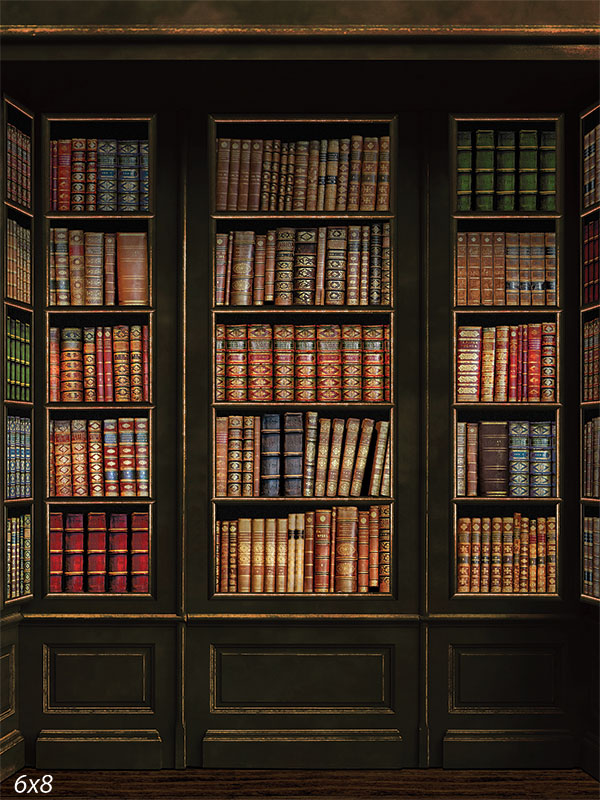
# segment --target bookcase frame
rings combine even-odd
[[[35,328],[33,306],[35,283],[34,275],[35,253],[34,247],[35,237],[35,163],[36,143],[34,114],[21,103],[3,93],[0,139],[0,151],[3,162],[0,179],[0,192],[2,199],[0,214],[0,228],[4,245],[0,256],[2,288],[2,331],[0,335],[0,371],[2,406],[2,429],[1,439],[3,443],[0,470],[3,504],[0,550],[0,609],[6,607],[12,608],[33,598],[35,551],[34,479],[35,475],[35,409],[33,399],[35,395]],[[8,556],[6,548],[6,526],[9,513],[13,509],[19,509],[31,515],[30,562],[30,578],[32,589],[30,593],[7,599],[6,579]],[[31,401],[22,401],[7,399],[6,366],[7,346],[6,319],[11,310],[27,318],[30,328],[30,375]],[[7,129],[9,109],[12,114],[20,116],[29,127],[30,145],[30,189],[31,203],[29,208],[7,198]],[[32,491],[32,497],[8,499],[7,495],[8,451],[7,428],[7,416],[15,412],[29,417],[31,424],[30,453],[30,476]],[[30,267],[30,304],[7,297],[8,258],[7,223],[9,210],[23,222],[27,221],[31,236]]]
[[[584,257],[583,242],[583,227],[587,219],[600,214],[600,201],[584,208],[583,201],[584,131],[586,119],[595,114],[600,125],[600,103],[596,102],[581,112],[579,119],[579,240],[579,347],[580,359],[579,370],[580,374],[579,419],[579,464],[580,468],[579,481],[580,490],[579,505],[579,536],[580,554],[579,561],[580,601],[600,608],[600,599],[585,593],[583,587],[583,522],[585,515],[600,515],[600,499],[584,496],[583,470],[584,456],[584,426],[593,411],[600,416],[600,401],[583,401],[584,362],[583,364],[584,323],[598,316],[600,309],[600,300],[585,304],[583,298],[583,261]],[[600,158],[600,154],[596,153],[596,159]]]
[[[562,570],[563,550],[561,531],[562,513],[562,471],[561,446],[563,423],[561,368],[563,357],[564,323],[562,313],[562,291],[564,232],[564,114],[550,114],[507,115],[501,114],[451,114],[449,119],[450,165],[450,180],[452,276],[452,412],[452,479],[451,502],[453,507],[450,588],[451,599],[465,603],[469,599],[489,603],[499,599],[517,600],[557,600],[563,596]],[[460,122],[489,124],[504,123],[553,123],[556,133],[556,211],[457,211],[457,133]],[[556,496],[543,498],[521,497],[462,497],[456,495],[457,467],[457,425],[461,412],[465,411],[471,415],[482,411],[485,418],[489,418],[489,412],[498,409],[502,420],[508,419],[508,411],[513,408],[515,414],[526,416],[534,412],[548,411],[556,425]],[[550,221],[556,234],[556,305],[512,306],[501,305],[457,306],[457,264],[456,241],[461,223],[476,220],[478,231],[487,220],[509,226],[516,221]],[[519,508],[547,509],[556,521],[556,592],[497,592],[458,592],[458,528],[459,506],[464,506],[467,514],[470,508],[487,507],[494,509],[510,505]],[[524,322],[537,321],[541,317],[551,317],[556,324],[556,402],[458,402],[456,398],[457,376],[458,328],[464,318],[471,325],[469,318],[477,320],[477,325],[495,318],[499,324],[507,315],[522,318]]]

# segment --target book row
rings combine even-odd
[[[10,123],[6,124],[6,191],[7,199],[26,208],[31,208],[31,138],[23,132]]]
[[[457,593],[557,593],[557,530],[555,517],[528,517],[516,512],[513,516],[497,517],[462,517],[458,519],[457,542]]]
[[[457,130],[457,211],[500,211],[533,211],[538,210],[551,212],[556,210],[556,130],[544,130],[522,129],[517,131],[481,129],[474,132],[467,130]]]
[[[519,325],[504,325],[493,327],[469,326],[459,326],[457,331],[456,380],[456,402],[556,402],[557,355],[556,322],[546,322]]]
[[[600,280],[599,231],[600,221],[597,217],[589,222],[584,222],[582,231],[583,241],[582,272],[582,302],[585,304],[596,302],[600,299],[599,280]]]
[[[263,323],[244,325],[215,325],[215,400],[231,402],[389,402],[391,394],[390,363],[390,325],[272,325]]]
[[[6,253],[5,286],[6,297],[24,303],[31,303],[31,263],[32,259],[31,240],[31,230],[21,225],[15,220],[11,218],[6,218]]]
[[[50,207],[51,211],[102,212],[131,211],[149,211],[148,140],[89,139],[78,138],[50,140]]]
[[[268,303],[279,305],[389,305],[391,300],[391,262],[390,223],[368,225],[330,226],[307,228],[284,227],[270,230],[265,234],[239,230],[216,234],[215,259],[215,305],[262,305]]]
[[[600,201],[600,125],[596,125],[593,129],[584,134],[583,143],[583,207],[586,208],[592,206]]]
[[[6,338],[5,342],[6,362],[6,399],[18,401],[32,401],[31,382],[31,325],[7,314],[6,319]]]
[[[110,514],[108,526],[106,512],[72,513],[50,512],[49,517],[49,593],[147,593],[149,589],[149,512],[118,513]]]
[[[583,497],[600,498],[600,417],[596,416],[585,423],[583,427]]]
[[[287,412],[283,415],[241,416],[217,417],[215,425],[215,491],[217,497],[335,497],[390,496],[391,450],[390,422],[370,419],[340,419],[320,418],[316,412]]]
[[[11,499],[28,498],[32,497],[31,455],[32,431],[31,420],[25,417],[6,415],[6,437],[5,441],[6,467],[6,498]]]
[[[150,364],[149,325],[118,325],[99,327],[49,327],[49,402],[148,402],[150,398]]]
[[[49,497],[98,496],[145,497],[149,495],[149,427],[147,418],[50,420],[49,443]]]
[[[597,514],[595,517],[583,517],[582,542],[582,565],[583,569],[582,580],[582,590],[583,594],[600,599],[600,518]]]
[[[95,306],[102,305],[136,306],[149,304],[148,251],[148,238],[146,232],[107,232],[87,231],[63,228],[50,228],[49,274],[49,305]]]
[[[456,465],[456,496],[507,497],[555,497],[557,492],[556,473],[556,422],[509,421],[457,422]]]
[[[32,536],[31,513],[7,516],[5,523],[5,539],[4,543],[5,563],[5,599],[9,600],[28,595],[32,592],[31,574]]]
[[[292,141],[287,142],[276,139],[253,139],[217,138],[216,189],[215,206],[217,211],[386,211],[389,207],[390,185],[390,136],[372,137],[353,135],[347,138]]]
[[[343,506],[289,515],[282,518],[245,518],[216,522],[215,543],[215,583],[217,592],[248,593],[361,593],[390,591],[391,543],[390,506],[382,505],[363,509],[352,506]]]
[[[458,306],[554,306],[557,302],[557,261],[555,232],[458,232],[456,240],[456,302]]]
[[[597,318],[583,323],[583,393],[582,398],[584,402],[595,401],[600,400],[600,319]]]

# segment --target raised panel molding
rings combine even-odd
[[[137,645],[116,646],[110,645],[53,645],[43,644],[43,709],[45,713],[76,714],[154,714],[153,690],[154,645],[141,646]]]
[[[571,768],[577,766],[578,745],[573,735],[567,730],[491,730],[447,730],[443,742],[443,767],[458,769],[474,768],[481,769],[528,769]]]
[[[392,647],[340,647],[297,646],[291,647],[265,646],[259,647],[210,645],[210,713],[295,714],[393,714],[391,697],[391,669]]]
[[[15,729],[4,736],[0,740],[0,761],[1,765],[0,772],[0,780],[4,780],[22,767],[25,762],[25,741],[20,731]]]
[[[42,730],[36,740],[36,769],[158,769],[162,768],[162,757],[163,743],[157,730]]]
[[[563,651],[562,645],[494,645],[486,643],[481,645],[448,645],[448,712],[455,714],[561,714],[561,670]]]
[[[4,720],[15,713],[16,682],[15,663],[16,648],[14,644],[10,644],[0,655],[0,722]]]

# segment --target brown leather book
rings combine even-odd
[[[239,593],[249,593],[251,589],[252,542],[252,520],[249,518],[240,518],[237,522],[237,557],[238,561],[237,574],[237,585]],[[223,553],[220,557],[223,558]]]
[[[319,149],[320,145],[318,140],[311,140],[309,144],[308,170],[307,173],[307,186],[306,211],[317,211],[318,172],[319,168]]]
[[[148,255],[147,232],[117,232],[117,284],[119,305],[148,305]]]
[[[388,421],[378,421],[375,425],[375,430],[377,435],[373,462],[369,487],[369,496],[380,496],[381,483],[383,475],[383,471],[388,434],[390,425]]]
[[[478,402],[480,398],[480,387],[482,344],[482,328],[478,326],[458,326],[457,341],[456,398],[457,402]]]
[[[331,527],[331,543],[330,554],[329,577],[329,592],[333,593],[335,589],[335,576],[336,554],[337,524],[337,507],[332,508]]]
[[[235,231],[233,242],[233,255],[230,297],[230,305],[236,305],[247,306],[252,305],[254,262],[255,238],[255,231]]]
[[[265,303],[272,303],[274,299],[275,273],[276,265],[276,241],[277,235],[276,230],[268,230],[266,235],[265,256],[264,299]]]
[[[494,287],[493,270],[493,234],[488,232],[480,233],[480,289],[481,305],[488,306],[493,305],[493,291]]]
[[[508,422],[499,422],[481,421],[479,425],[479,475],[480,495],[486,497],[502,497],[508,495]]]
[[[50,470],[54,469],[55,475],[55,486],[56,496],[63,497],[69,497],[73,495],[72,463],[71,440],[71,426],[69,420],[54,420],[54,465],[51,465]]]
[[[294,593],[300,593],[304,591],[304,560],[305,538],[305,515],[302,513],[296,514],[295,543],[295,566]]]
[[[458,519],[457,542],[457,593],[467,593],[471,591],[470,586],[471,560],[471,518],[463,517]]]
[[[376,207],[377,184],[377,180],[379,153],[379,141],[378,137],[364,137],[363,144],[360,195],[360,211],[374,211]]]
[[[339,474],[342,451],[342,444],[344,432],[344,419],[334,419],[332,425],[332,433],[327,478],[327,497],[333,497],[337,496],[337,491]]]
[[[243,416],[243,434],[242,475],[242,496],[247,497],[253,496],[254,484],[254,426],[255,416]]]
[[[288,521],[287,546],[287,579],[286,592],[294,592],[295,588],[295,564],[296,548],[295,544],[296,530],[296,514],[288,514]]]
[[[274,297],[275,305],[292,305],[293,299],[293,284],[294,256],[296,232],[294,228],[277,228],[276,253]]]
[[[481,562],[481,551],[482,523],[481,518],[476,517],[471,519],[471,554],[470,577],[470,591],[474,593],[480,592]]]
[[[318,428],[318,416],[317,412],[306,412],[305,419],[305,445],[304,460],[303,483],[303,489],[302,493],[304,497],[313,497],[316,469]]]
[[[250,171],[251,140],[247,139],[242,139],[240,145],[240,169],[238,186],[237,207],[237,211],[248,211],[248,206]]]
[[[350,488],[350,495],[354,497],[361,496],[367,460],[370,448],[373,430],[375,424],[373,419],[365,418],[361,424],[361,433],[356,456],[356,460]]]
[[[215,211],[225,211],[227,207],[228,187],[229,177],[231,146],[231,138],[217,138],[217,145],[216,182]]]
[[[269,203],[271,180],[271,173],[273,149],[273,140],[269,139],[265,140],[256,140],[263,142],[262,149],[262,155],[259,203],[260,210],[265,211],[269,211]],[[250,210],[255,210],[251,208]]]
[[[304,578],[303,591],[306,593],[312,593],[314,589],[314,546],[315,524],[315,512],[311,511],[304,514],[305,522],[304,553]]]
[[[304,211],[306,206],[308,175],[309,149],[309,142],[304,140],[296,143],[294,178],[291,210],[296,211]]]
[[[84,250],[84,235],[82,230],[76,230],[70,229],[68,233],[69,273],[70,277],[70,299],[71,305],[82,306],[85,304],[85,273]]]
[[[359,305],[360,291],[361,249],[361,241],[362,237],[360,225],[348,225],[347,246],[347,263],[346,286],[346,305]]]
[[[103,445],[102,420],[88,420],[88,450],[89,470],[90,496],[96,496],[100,497],[104,495],[104,462]]]
[[[479,428],[478,423],[467,423],[466,430],[466,492],[467,496],[477,496],[478,492],[478,450]]]
[[[357,573],[357,592],[364,593],[368,592],[369,584],[369,547],[370,515],[368,509],[360,509],[358,512],[358,550]]]
[[[85,300],[85,305],[103,305],[104,261],[104,236],[103,232],[87,231],[84,234],[84,248]]]
[[[238,560],[237,556],[238,540],[238,525],[237,521],[231,521],[229,525],[229,556],[228,579],[228,586],[227,591],[237,593],[237,582]]]
[[[298,497],[302,496],[303,461],[304,447],[303,441],[304,437],[303,414],[299,412],[285,412],[284,417],[284,447],[283,451],[284,493],[286,497]]]
[[[265,552],[265,520],[261,518],[253,518],[251,525],[251,592],[264,592]]]
[[[492,517],[491,536],[490,578],[490,589],[491,593],[500,593],[502,590],[502,517]]]
[[[88,496],[89,492],[88,487],[88,460],[87,437],[87,420],[71,420],[71,442],[72,458],[73,496]]]
[[[337,178],[336,207],[336,211],[345,211],[347,203],[349,174],[350,138],[344,138],[339,140],[339,157]]]
[[[371,506],[369,509],[369,558],[368,585],[370,590],[374,589],[378,591],[379,582],[379,506]]]
[[[362,326],[359,324],[341,325],[342,369],[342,402],[360,402],[362,398]]]
[[[384,460],[380,493],[385,497],[389,497],[391,493],[391,437],[388,436]]]
[[[321,418],[318,423],[319,427],[317,454],[315,477],[314,497],[325,497],[327,474],[327,469],[329,461],[329,450],[331,427],[331,419],[327,418]]]
[[[288,520],[285,518],[278,518],[276,522],[276,568],[275,587],[276,593],[285,593],[287,589],[287,554],[288,532]]]
[[[116,295],[116,284],[115,280],[117,259],[116,244],[116,233],[104,233],[104,305],[115,305]]]
[[[509,357],[509,345],[510,329],[508,325],[501,325],[496,327],[496,343],[494,389],[494,402],[508,402]]]
[[[273,140],[272,149],[271,172],[271,178],[268,210],[272,211],[277,210],[278,204],[279,177],[281,162],[281,140]]]
[[[359,135],[353,135],[351,138],[351,147],[349,167],[349,173],[348,194],[346,208],[347,211],[359,211],[362,157],[363,137]]]
[[[325,188],[324,211],[334,211],[336,207],[337,186],[338,180],[340,143],[340,139],[328,139],[327,156],[326,179]]]
[[[215,240],[214,263],[214,277],[215,305],[219,306],[224,305],[225,299],[225,287],[228,244],[228,234],[224,233],[217,233]]]
[[[214,355],[214,367],[215,401],[222,402],[226,400],[226,329],[224,324],[215,324],[214,346],[215,350]]]
[[[391,592],[391,507],[387,505],[380,507],[380,513],[379,522],[380,526],[379,535],[379,592]]]
[[[265,553],[264,576],[264,585],[263,590],[267,593],[275,593],[276,565],[276,519],[272,518],[265,519]]]
[[[273,332],[271,326],[267,324],[250,324],[247,329],[248,339],[247,367],[248,371],[248,401],[253,402],[269,402],[273,400],[273,359],[272,336]]]
[[[335,573],[335,592],[351,593],[357,591],[358,563],[358,509],[354,506],[342,506],[337,508],[337,527]]]
[[[346,434],[339,478],[337,495],[341,497],[345,497],[349,496],[351,483],[355,460],[360,424],[360,420],[355,418],[349,418],[346,423]]]
[[[325,302],[325,265],[326,259],[327,229],[326,225],[318,227],[317,245],[316,268],[315,291],[315,305],[323,305]]]
[[[230,152],[229,171],[227,187],[227,210],[232,211],[237,210],[237,204],[239,187],[241,154],[241,139],[231,139]]]
[[[455,304],[458,306],[467,306],[467,233],[458,231],[456,240],[455,261],[455,273],[456,285]]]
[[[253,289],[253,305],[263,305],[265,300],[265,279],[266,257],[266,234],[257,234],[255,241],[254,276]]]
[[[389,211],[390,185],[390,136],[386,135],[379,137],[379,156],[377,176],[376,195],[376,211]]]
[[[229,417],[228,438],[228,451],[227,496],[232,497],[242,497],[242,491],[243,448],[243,416],[234,415]]]
[[[315,513],[314,570],[314,593],[327,593],[329,589],[330,557],[331,537],[331,523],[332,511],[329,509],[317,509]]]
[[[296,237],[294,259],[293,286],[293,303],[299,305],[315,305],[316,268],[317,264],[317,246],[318,232],[317,228],[296,229]]]

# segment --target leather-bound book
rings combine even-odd
[[[296,550],[295,539],[297,535],[296,524],[296,514],[288,514],[288,521],[287,548],[287,576],[286,593],[294,592],[295,588],[295,562]]]
[[[521,538],[521,514],[517,512],[513,516],[513,592],[518,593],[520,585],[520,560]]]
[[[266,593],[275,593],[276,567],[276,519],[269,518],[265,520],[264,567],[264,584],[263,591]]]
[[[215,421],[215,496],[220,497],[227,496],[228,458],[228,429],[229,417],[217,417]]]
[[[376,192],[376,211],[389,211],[390,187],[390,135],[379,136],[379,155]]]
[[[381,305],[390,305],[391,299],[391,282],[392,260],[391,235],[391,227],[390,223],[383,223],[382,228],[382,244],[381,267]]]
[[[542,306],[546,304],[545,287],[545,255],[544,232],[530,232],[530,265],[531,305],[536,306]]]
[[[317,210],[317,199],[319,171],[319,152],[320,144],[318,140],[310,140],[309,145],[307,172],[307,187],[305,211],[313,211]]]
[[[293,591],[297,593],[304,591],[304,561],[305,539],[305,516],[302,512],[296,515],[296,522],[294,538],[295,548],[295,568],[294,587]]]
[[[363,341],[363,364],[362,368],[363,380],[363,402],[383,402],[385,398],[385,379],[384,325],[363,325],[362,331]]]
[[[238,522],[232,520],[229,524],[229,548],[228,587],[226,591],[234,593],[238,592],[238,557],[237,553],[238,547]]]
[[[49,512],[49,593],[61,592],[63,588],[63,515],[61,512]]]
[[[340,211],[345,211],[347,203],[349,175],[349,163],[351,142],[349,138],[344,138],[339,140],[338,168],[337,173],[336,201],[335,210]]]
[[[295,229],[287,227],[285,228],[277,228],[275,274],[274,297],[275,305],[292,305],[293,299],[293,285],[294,257],[296,233]]]
[[[479,429],[478,423],[466,423],[466,496],[477,496],[478,490],[479,475],[478,466],[478,451]]]
[[[508,402],[515,402],[517,398],[518,366],[519,352],[519,326],[515,325],[510,325],[509,330],[508,359]]]
[[[493,277],[493,237],[492,233],[480,233],[480,293],[481,305],[485,306],[489,306],[493,305],[493,290],[494,286]]]
[[[119,469],[119,492],[120,496],[136,496],[136,474],[135,451],[135,441],[134,418],[118,418],[118,447]]]
[[[136,496],[143,497],[149,496],[150,492],[149,475],[149,422],[147,418],[135,418],[134,422],[135,438],[135,458]]]
[[[471,554],[470,577],[470,591],[474,593],[480,592],[481,574],[481,547],[482,525],[481,518],[476,517],[471,520]]]
[[[234,231],[233,248],[233,255],[230,300],[230,305],[252,306],[254,261],[255,239],[255,231],[238,231]]]
[[[491,518],[485,516],[481,521],[481,561],[480,584],[480,592],[485,593],[489,593],[490,589],[490,576],[491,554]]]
[[[385,454],[381,485],[381,489],[380,490],[381,496],[389,497],[391,493],[391,437],[388,437]]]
[[[314,510],[303,514],[304,522],[303,557],[303,584],[296,590],[311,594],[314,590],[314,559],[315,515]]]
[[[492,517],[491,534],[491,548],[490,571],[490,589],[491,593],[500,593],[502,590],[502,517]]]
[[[65,327],[61,331],[60,374],[60,398],[62,402],[82,402],[84,398],[83,385],[82,328]]]
[[[504,232],[492,233],[493,245],[493,306],[501,306],[505,305],[506,269],[505,264],[505,236]]]
[[[317,343],[316,339],[317,327],[313,325],[296,325],[294,329],[295,339],[295,401],[300,402],[314,402],[317,398]]]
[[[279,169],[279,184],[277,190],[277,211],[285,211],[286,190],[288,171],[289,142],[281,142],[281,155]]]
[[[55,486],[56,496],[61,497],[69,497],[73,495],[72,465],[71,442],[71,428],[69,420],[54,420],[54,460]]]
[[[95,497],[104,496],[104,462],[103,445],[102,424],[102,420],[88,420],[87,426],[88,444],[89,480],[90,496]]]
[[[261,421],[261,497],[277,497],[280,493],[280,467],[281,447],[280,416],[276,414],[263,414]]]
[[[129,326],[125,325],[117,325],[112,328],[113,342],[113,362],[114,398],[115,402],[130,402],[130,368],[129,337]]]
[[[341,341],[341,329],[339,325],[318,325],[317,330],[317,371],[316,375],[317,383],[317,401],[322,402],[340,402],[342,398],[342,352],[340,347]]]
[[[537,519],[530,519],[529,524],[529,574],[528,593],[536,593],[537,589],[537,581],[538,559],[537,554],[538,542]]]
[[[129,352],[130,398],[132,402],[142,402],[144,398],[143,386],[144,382],[143,367],[143,334],[141,325],[131,325],[129,328]]]
[[[368,584],[369,590],[379,590],[379,528],[380,506],[371,506],[369,509],[369,527],[368,560]]]
[[[56,211],[58,207],[58,140],[50,140],[50,179],[51,183],[50,202],[50,211]],[[10,166],[7,167],[7,189],[10,190]],[[10,140],[8,136],[7,146],[10,146]]]
[[[482,370],[482,328],[478,326],[459,326],[457,333],[457,380],[456,396],[457,402],[478,402],[480,398],[480,381]],[[493,385],[494,364],[493,357],[494,351],[492,349],[491,366],[488,359],[488,367],[485,373],[489,380],[490,376],[489,365],[491,368],[492,387]],[[494,337],[495,329],[485,329],[492,332],[490,336]]]
[[[522,306],[531,306],[531,257],[530,236],[530,232],[521,232],[518,234],[519,240],[519,304]]]
[[[508,422],[499,422],[481,421],[479,425],[479,483],[481,496],[488,497],[503,497],[508,495]]]
[[[87,436],[87,420],[71,420],[71,437],[73,492],[73,496],[88,496],[88,459]]]
[[[361,496],[366,466],[374,425],[374,419],[364,418],[361,424],[361,431],[351,483],[350,490],[350,496],[356,497]]]
[[[342,401],[347,402],[360,402],[362,397],[362,327],[359,323],[358,325],[341,325],[342,387]]]
[[[556,576],[557,540],[556,539],[556,517],[548,517],[546,520],[546,591],[549,593],[556,593],[557,589]],[[592,534],[598,539],[598,520],[596,517],[593,523],[596,527],[596,532]],[[597,548],[594,544],[594,552],[597,552]],[[594,596],[598,596],[598,592],[594,592]],[[595,571],[593,574],[593,581],[596,574]]]
[[[470,579],[471,567],[471,527],[472,519],[467,517],[462,517],[458,519],[457,528],[457,593],[467,593],[471,591]]]
[[[541,398],[541,358],[542,326],[540,323],[528,324],[528,354],[527,377],[527,398],[528,402],[539,402]]]
[[[103,330],[103,346],[104,368],[104,396],[105,402],[114,402],[113,365],[113,336],[112,327],[106,325]]]
[[[350,489],[355,462],[356,453],[360,424],[360,419],[349,418],[346,423],[346,433],[339,477],[337,495],[341,497],[349,497]]]
[[[290,497],[302,497],[303,459],[304,446],[303,441],[304,436],[303,423],[303,414],[295,412],[285,412],[284,417],[284,495]]]
[[[64,533],[64,591],[70,593],[83,592],[84,584],[84,535],[83,514],[67,514]]]
[[[104,286],[104,236],[103,232],[87,231],[84,234],[84,304],[94,306],[103,304]]]
[[[226,330],[227,349],[226,354],[226,398],[228,402],[242,402],[247,400],[247,372],[248,368],[247,361],[247,325],[227,325]]]
[[[83,378],[84,398],[86,402],[97,402],[97,397],[96,362],[96,354],[95,349],[96,335],[96,331],[94,327],[85,327],[83,330]]]
[[[330,448],[327,478],[327,486],[326,493],[328,497],[333,497],[337,496],[337,491],[342,451],[342,446],[344,431],[344,419],[334,419],[332,425],[331,448]]]
[[[337,185],[338,181],[340,143],[340,139],[329,139],[327,146],[327,159],[325,189],[324,202],[323,210],[327,211],[332,211],[336,210]]]
[[[274,391],[274,401],[279,402],[293,402],[295,398],[294,383],[294,345],[295,331],[293,325],[273,325]]]
[[[119,305],[148,305],[148,259],[147,232],[117,232],[117,284]]]
[[[76,230],[70,229],[68,233],[69,280],[70,282],[70,299],[71,305],[81,306],[85,304],[85,277],[84,254],[84,235],[82,230]]]
[[[108,539],[108,593],[127,593],[128,565],[128,524],[127,513],[115,513],[110,516]]]
[[[265,297],[265,278],[266,256],[266,234],[256,234],[255,241],[254,275],[253,288],[253,296],[252,301],[254,305],[263,305]]]
[[[319,419],[319,430],[315,479],[314,496],[319,497],[325,496],[328,465],[329,461],[329,445],[331,429],[331,419],[325,418]]]
[[[325,267],[325,305],[344,305],[346,293],[346,268],[348,227],[329,226],[327,230],[327,237]]]
[[[331,521],[331,537],[330,554],[329,577],[329,592],[333,593],[335,589],[335,575],[336,553],[337,527],[337,507],[333,507]]]
[[[242,496],[247,497],[253,496],[254,478],[253,472],[254,462],[254,416],[243,416],[243,423],[242,464]]]
[[[347,259],[346,282],[346,296],[345,301],[347,305],[359,305],[360,285],[361,257],[361,225],[350,225],[347,229]]]
[[[86,144],[86,171],[85,194],[85,210],[89,212],[95,212],[97,203],[97,193],[98,175],[97,162],[98,156],[97,152],[98,146],[98,142],[97,138],[88,138]]]
[[[237,211],[247,211],[248,209],[250,174],[251,140],[247,139],[242,139],[240,143],[240,158],[238,190],[237,201]]]
[[[501,325],[496,328],[495,380],[494,383],[494,402],[508,402],[509,361],[509,337],[510,333],[509,326],[505,325]]]
[[[216,211],[223,211],[227,210],[227,204],[230,162],[231,148],[231,138],[217,138],[216,171],[216,182],[215,205]]]
[[[238,415],[228,417],[228,455],[227,496],[232,497],[242,497],[242,492],[243,449],[243,417]]]
[[[271,178],[268,210],[272,211],[277,210],[278,203],[279,180],[281,161],[281,140],[273,140],[272,150],[271,171]]]
[[[377,181],[379,153],[379,141],[378,137],[364,137],[363,143],[360,194],[360,211],[374,211],[376,207]]]
[[[226,400],[226,326],[222,324],[215,324],[214,342],[215,352],[214,356],[215,362],[214,370],[215,380],[215,401],[222,402]]]
[[[357,586],[356,590],[360,593],[364,593],[368,592],[369,584],[369,544],[370,522],[370,515],[368,509],[358,509],[358,532],[357,536],[358,542],[357,575]]]
[[[505,237],[505,298],[507,306],[519,305],[520,297],[520,257],[519,234],[515,232],[506,232]]]
[[[273,400],[273,362],[272,329],[270,325],[262,324],[251,324],[247,326],[248,342],[247,366],[248,372],[248,401],[253,402],[268,402]]]
[[[276,268],[276,249],[277,231],[274,229],[268,231],[266,235],[265,254],[264,303],[272,303],[274,300],[275,274]]]
[[[286,178],[284,193],[284,211],[292,211],[294,185],[295,187],[295,174],[296,170],[295,165],[296,143],[291,141],[288,145],[288,156]]]
[[[57,304],[57,284],[55,254],[55,244],[54,229],[50,227],[49,234],[48,267],[48,305],[53,306]],[[17,256],[14,251],[18,246],[18,229],[16,223],[12,220],[7,220],[7,263],[8,283],[9,289],[6,294],[12,297],[14,294],[14,290],[11,285],[11,276]],[[28,277],[25,283],[29,283]]]
[[[252,520],[248,518],[240,518],[236,522],[222,521],[221,526],[220,561],[220,572],[218,590],[222,592],[235,591],[248,594],[251,590],[252,548]],[[236,552],[235,579],[236,589],[230,588],[234,584],[233,578],[234,568],[230,552],[231,528],[232,524],[234,528],[234,535]]]
[[[556,354],[556,322],[542,322],[541,327],[541,365],[540,398],[541,402],[556,402],[556,369],[557,365]],[[598,378],[598,347],[597,343],[599,322],[595,319],[593,337],[596,342],[594,355],[591,360],[595,368],[593,379],[597,385]],[[596,390],[591,393],[590,399],[598,399],[598,391],[596,385]]]
[[[466,496],[466,442],[466,422],[457,422],[456,431],[456,497]]]
[[[379,592],[391,592],[391,508],[388,504],[380,507],[380,512],[379,523],[380,527],[379,534]]]
[[[359,135],[355,135],[351,136],[349,167],[348,192],[346,207],[346,211],[358,211],[360,206],[361,171],[362,165],[362,159],[363,137]]]
[[[361,232],[360,272],[359,287],[359,305],[369,305],[370,299],[370,249],[371,225],[361,225]]]
[[[467,234],[464,232],[457,232],[455,255],[455,265],[456,289],[455,302],[457,306],[467,306]]]
[[[555,490],[553,478],[553,450],[555,446],[555,431],[553,434],[553,423],[547,422],[531,422],[529,430],[530,434],[530,448],[529,452],[530,460],[530,493],[532,497],[551,497]],[[599,451],[598,443],[590,441],[590,450],[593,454]]]
[[[520,579],[518,589],[519,593],[527,593],[529,588],[529,517],[521,517],[521,535],[520,558]],[[514,591],[517,591],[516,586]]]
[[[56,327],[50,327],[48,340],[49,364],[48,398],[50,402],[60,402],[60,329]]]
[[[329,509],[319,509],[315,511],[314,556],[314,593],[327,593],[329,589],[330,557],[331,537],[331,521],[332,511]]]
[[[115,305],[116,297],[116,278],[117,238],[115,233],[105,233],[104,236],[104,304],[108,306]]]
[[[106,514],[102,512],[89,512],[87,519],[87,591],[102,593],[106,591],[106,571],[107,567],[106,560],[107,537]]]
[[[276,564],[275,591],[278,593],[283,593],[287,591],[287,552],[288,530],[288,521],[285,517],[276,519]]]
[[[54,245],[54,257],[56,276],[56,305],[71,305],[70,282],[69,257],[69,231],[65,228],[53,228]]]
[[[529,448],[530,444],[529,437],[529,429],[530,423],[526,421],[510,421],[508,425],[509,471],[509,496],[524,497],[529,496]]]
[[[513,593],[513,563],[514,541],[514,536],[513,517],[504,517],[502,521],[502,593]]]
[[[241,161],[241,139],[232,139],[230,146],[230,154],[229,169],[227,187],[227,203],[226,210],[233,211],[237,210],[238,195],[239,189]]]
[[[218,306],[224,305],[225,299],[225,284],[227,260],[228,242],[228,234],[217,233],[215,239],[214,262],[215,300],[215,305]]]
[[[148,512],[133,512],[131,515],[131,546],[130,550],[131,554],[131,591],[135,593],[149,593],[149,517]]]
[[[265,520],[261,518],[253,518],[251,524],[251,591],[262,593],[264,589],[265,559]]]
[[[252,496],[256,497],[260,497],[260,474],[261,452],[261,418],[257,414],[254,418],[253,461],[253,489]]]
[[[377,436],[369,486],[369,495],[375,497],[380,495],[381,486],[387,441],[390,425],[388,421],[378,421],[375,425],[375,429]]]
[[[343,506],[337,508],[337,527],[335,573],[335,591],[345,593],[358,592],[358,509],[354,506]]]
[[[537,522],[537,565],[536,588],[536,593],[544,593],[547,591],[546,586],[546,567],[547,545],[546,522],[546,518],[542,517],[538,517]]]
[[[309,147],[309,142],[305,140],[296,142],[294,175],[291,210],[294,211],[304,211],[306,206],[308,175]]]
[[[528,361],[529,347],[528,340],[529,328],[527,324],[520,325],[521,333],[521,361],[519,371],[519,384],[518,397],[519,401],[527,402],[527,396]]]
[[[479,306],[481,303],[481,233],[467,233],[467,304],[470,306]]]
[[[293,287],[293,303],[299,305],[314,305],[315,301],[316,270],[317,258],[317,243],[318,231],[316,227],[308,229],[297,229],[294,256]]]
[[[58,154],[57,161],[58,165],[57,172],[57,211],[70,211],[71,197],[71,154],[72,144],[71,139],[58,139]]]
[[[544,235],[545,251],[545,303],[548,307],[556,305],[557,299],[557,271],[556,248],[556,236],[555,232],[546,232]],[[596,272],[596,293],[594,298],[590,297],[589,300],[598,299],[597,291],[598,283],[597,277],[598,273]],[[597,247],[598,239],[596,235],[595,242]],[[598,261],[596,256],[596,270]],[[595,226],[597,232],[597,220]]]
[[[104,457],[104,484],[106,496],[119,496],[119,472],[117,419],[106,419],[103,423]]]
[[[229,582],[229,551],[230,525],[230,521],[221,521],[219,528],[219,568],[216,579],[216,592],[228,592]],[[238,553],[240,544],[238,530]],[[241,527],[242,520],[239,520],[239,527]]]
[[[305,444],[304,459],[303,482],[302,493],[304,497],[312,497],[314,492],[316,468],[318,429],[318,416],[317,412],[308,411],[305,416]]]
[[[317,240],[316,263],[315,296],[314,305],[324,305],[325,301],[325,273],[327,242],[327,226],[320,226],[318,229]]]
[[[262,149],[262,154],[259,193],[259,209],[262,211],[269,211],[269,204],[271,181],[271,174],[273,150],[273,139],[266,140],[257,140],[263,142]]]

